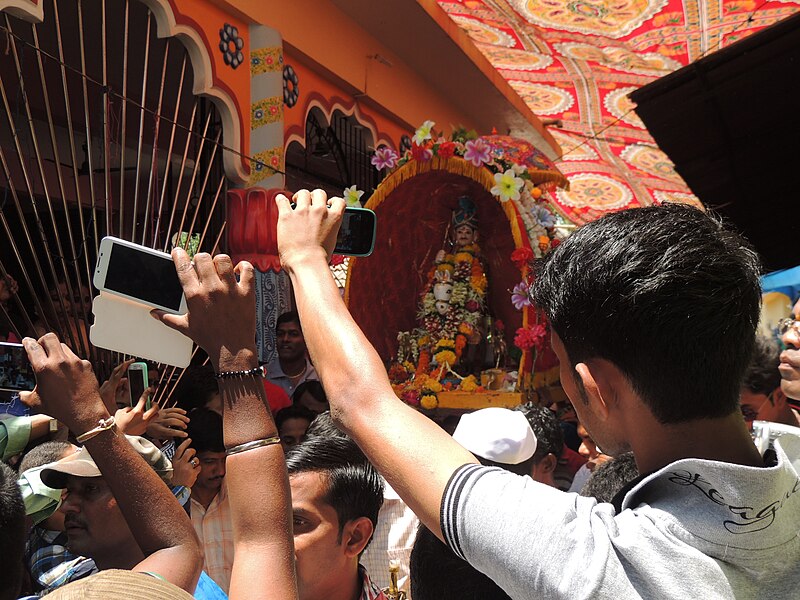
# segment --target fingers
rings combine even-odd
[[[112,380],[121,378],[128,368],[135,361],[134,357],[121,363],[115,367],[109,379]]]
[[[276,197],[276,202],[278,206],[279,216],[280,216],[292,210],[290,200],[283,194],[278,194]]]
[[[175,454],[175,457],[181,457],[186,450],[189,446],[191,442],[190,438],[185,439],[180,445],[177,446]]]
[[[234,267],[231,258],[225,254],[221,254],[214,256],[213,263],[219,278],[230,286],[235,286],[237,282],[234,272]]]
[[[319,189],[315,189],[310,193],[311,199],[311,205],[314,207],[328,207],[328,200],[327,193],[323,190]]]
[[[307,190],[300,190],[291,197],[295,204],[295,210],[299,211],[307,209],[312,203],[312,198],[311,193]]]
[[[61,347],[61,344],[58,338],[54,333],[50,332],[41,337],[38,341],[39,345],[43,348],[48,357],[63,358],[63,351]]]
[[[143,413],[144,413],[144,409],[146,400],[146,393],[139,397],[137,404],[131,409],[136,412]]]
[[[20,391],[19,394],[20,399],[23,404],[36,411],[41,407],[41,400],[38,394],[38,391],[35,387],[33,391]]]
[[[190,258],[187,252],[179,247],[175,247],[172,252],[172,256],[180,282],[184,290],[193,289],[198,283],[198,275],[193,266]]]
[[[171,428],[175,428],[186,429],[187,423],[177,417],[171,417],[163,418],[163,417],[159,419],[159,424],[166,427]]]
[[[174,315],[166,313],[159,309],[154,309],[149,312],[153,318],[160,321],[167,326],[178,331],[183,334],[189,337],[188,317],[185,315]]]
[[[235,273],[239,278],[238,286],[242,292],[249,295],[253,291],[255,279],[254,268],[251,263],[244,261],[240,261],[236,266],[234,270]]]
[[[194,268],[200,283],[212,283],[219,279],[214,262],[210,254],[206,253],[199,253],[194,256]]]
[[[337,197],[333,197],[328,200],[329,212],[329,217],[332,217],[336,219],[340,219],[344,213],[346,206],[344,199]]]
[[[38,371],[43,368],[47,358],[47,354],[37,341],[32,338],[26,337],[21,341],[28,355],[28,359],[34,369]]]

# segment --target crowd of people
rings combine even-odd
[[[794,403],[800,399],[800,305],[780,327],[782,345],[755,336],[760,304],[759,261],[747,243],[709,214],[679,204],[623,211],[584,225],[543,259],[529,294],[549,319],[568,404],[486,409],[463,415],[452,433],[395,397],[382,361],[348,313],[327,266],[345,203],[320,191],[300,191],[291,200],[278,196],[280,260],[293,282],[297,309],[276,320],[277,359],[268,365],[257,364],[253,266],[222,255],[172,253],[189,309],[185,316],[153,311],[154,318],[192,338],[208,354],[208,365],[188,367],[174,393],[177,406],[146,408],[146,393],[132,403],[126,399],[125,361],[100,386],[91,367],[52,333],[21,340],[36,376],[36,389],[22,399],[37,415],[0,419],[0,543],[6,566],[0,573],[0,598],[286,598],[343,600],[477,598],[786,598],[800,596],[800,430]],[[760,453],[749,430],[756,419],[783,425]]]

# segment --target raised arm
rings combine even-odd
[[[146,557],[134,570],[155,573],[193,594],[202,568],[202,553],[190,520],[168,488],[153,470],[136,452],[124,436],[111,427],[86,440],[85,445],[109,486],[135,538]],[[45,413],[55,416],[77,435],[90,431],[110,415],[102,400],[89,362],[78,357],[51,332],[37,341],[26,337],[23,342],[37,379],[37,395]]]
[[[312,360],[325,389],[334,419],[356,441],[373,464],[427,527],[441,538],[440,505],[446,485],[454,471],[463,464],[475,462],[475,458],[433,422],[399,400],[394,393],[380,357],[353,320],[342,300],[328,267],[328,256],[333,249],[344,209],[344,202],[339,198],[328,199],[322,190],[310,192],[303,190],[294,195],[296,206],[293,211],[287,198],[278,195],[279,212],[278,233],[280,258],[292,281],[304,335]]]
[[[229,455],[226,460],[226,480],[233,522],[235,557],[230,588],[230,599],[245,598],[296,598],[290,493],[285,463],[280,443],[265,444],[261,446]],[[160,320],[189,336],[206,351],[217,373],[251,370],[258,366],[255,345],[255,296],[253,267],[244,261],[234,268],[229,256],[196,254],[193,266],[184,250],[175,249],[173,256],[187,300],[188,314],[181,317],[153,311]],[[223,402],[224,441],[228,450],[252,441],[278,439],[261,378],[253,375],[220,378],[220,391]]]

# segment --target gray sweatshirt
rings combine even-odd
[[[642,479],[625,495],[620,513],[610,504],[558,490],[496,468],[467,465],[454,472],[442,500],[442,527],[447,543],[459,555],[502,587],[513,598],[606,598],[617,600],[632,598],[681,599],[753,598],[800,599],[800,437],[786,434],[771,445],[777,459],[772,466],[757,468],[697,459],[679,460]]]

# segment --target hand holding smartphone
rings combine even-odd
[[[128,367],[127,374],[128,386],[130,397],[130,407],[135,407],[142,395],[148,387],[148,370],[147,363],[143,362],[134,362]],[[145,406],[145,411],[150,410],[153,401],[148,396]]]

